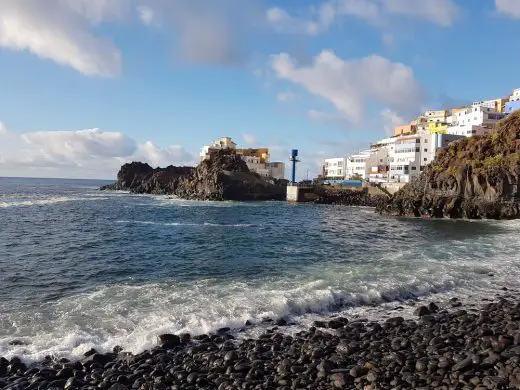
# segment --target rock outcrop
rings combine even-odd
[[[204,160],[188,175],[182,178],[175,192],[177,196],[186,199],[209,200],[285,200],[287,181],[268,180],[250,171],[245,162],[233,152],[227,151],[220,151],[213,155],[211,160]]]
[[[384,194],[378,195],[370,194],[367,189],[359,190],[340,189],[342,190],[333,189],[331,190],[325,189],[318,192],[318,198],[313,202],[319,204],[326,204],[350,206],[377,207],[387,204],[389,196]]]
[[[246,163],[231,150],[223,150],[214,154],[211,160],[202,161],[197,167],[180,167],[170,166],[166,168],[153,168],[146,163],[135,162],[123,165],[118,173],[116,183],[100,188],[104,190],[126,190],[136,193],[167,195],[173,195],[184,199],[203,200],[214,200],[218,201],[227,200],[245,201],[252,200],[285,200],[287,181],[268,180],[249,170]]]
[[[135,193],[158,194],[156,195],[174,194],[181,179],[193,172],[194,168],[190,167],[181,167],[169,166],[165,168],[152,168],[149,164],[138,162],[132,162],[122,166],[117,176],[117,181],[113,184],[101,187],[102,190],[126,190]]]
[[[509,219],[520,218],[520,112],[516,112],[499,123],[490,135],[462,139],[451,144],[439,153],[434,162],[428,166],[418,179],[402,188],[388,203],[377,207],[380,213],[404,216],[484,219]]]

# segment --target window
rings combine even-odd
[[[428,152],[428,149],[426,148],[425,147],[424,152]]]
[[[416,167],[414,165],[411,169],[415,171],[416,169]]]
[[[424,139],[424,143],[428,143],[428,139]]]
[[[427,158],[424,158],[424,161],[427,161]]]
[[[420,171],[423,171],[424,170],[424,166],[421,166],[420,169]]]

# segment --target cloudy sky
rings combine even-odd
[[[300,176],[317,174],[320,159],[353,153],[387,134],[393,126],[418,114],[422,109],[451,107],[475,100],[504,96],[520,85],[520,51],[514,46],[520,33],[520,0],[80,0],[0,0],[0,176],[114,178],[120,164],[137,159],[156,165],[195,163],[201,146],[222,135],[232,136],[241,145],[270,146],[274,159],[287,160],[291,148],[299,148],[302,161]]]

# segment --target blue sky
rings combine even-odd
[[[520,86],[520,53],[513,45],[520,33],[520,0],[353,0],[303,1],[276,0],[45,0],[0,0],[0,176],[20,176],[113,178],[122,162],[141,159],[155,165],[195,163],[200,147],[222,135],[231,136],[243,146],[270,146],[274,160],[287,160],[291,148],[298,148],[303,159],[299,177],[317,174],[322,158],[340,156],[357,151],[387,134],[392,127],[428,108],[446,108],[479,99],[501,97]]]

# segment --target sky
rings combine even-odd
[[[393,127],[415,117],[423,110],[456,107],[472,101],[502,97],[520,86],[520,51],[515,48],[520,32],[520,0],[44,0],[0,0],[0,176],[51,177],[113,179],[124,162],[144,161],[156,166],[197,164],[200,147],[222,136],[230,136],[242,147],[270,147],[272,160],[287,162],[292,148],[300,149],[299,179],[318,175],[323,158],[344,156],[366,148],[369,144],[390,134]]]

